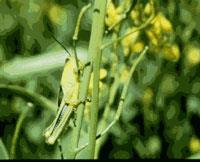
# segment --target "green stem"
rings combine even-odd
[[[113,84],[109,86],[109,96],[108,101],[106,105],[104,110],[102,119],[99,125],[100,125],[99,128],[101,131],[105,129],[107,124],[108,114],[109,116],[110,110],[111,104],[112,104],[116,95],[117,90],[120,82],[119,81],[119,72],[117,71],[118,69],[119,61],[119,57],[118,53],[117,48],[118,43],[114,43],[116,44],[113,44],[112,53],[111,52],[112,57],[111,76],[114,76],[114,80]],[[95,154],[95,159],[97,159],[102,145],[104,142],[106,138],[107,137],[104,137],[97,140]],[[114,31],[112,36],[112,40],[117,38],[119,33]],[[120,23],[119,25],[121,25]]]
[[[57,106],[49,100],[43,96],[33,92],[31,92],[22,87],[14,85],[10,85],[0,84],[0,93],[8,93],[18,95],[23,98],[27,100],[28,101],[35,103],[35,104],[40,106],[44,108],[46,108],[50,110],[55,114],[57,109]]]
[[[89,45],[89,49],[88,60],[91,60],[93,54],[97,52],[97,47],[101,45],[99,39],[101,40],[103,36],[103,30],[104,18],[105,12],[106,0],[102,0],[102,1],[95,2],[93,13],[92,29],[90,41]],[[82,123],[84,111],[85,104],[80,104],[77,109],[77,119],[76,124],[78,125],[74,128],[73,132],[73,136],[72,140],[73,146],[71,154],[70,152],[69,154],[69,158],[75,158],[76,154],[78,153],[77,151],[78,143],[80,138],[80,134]],[[84,101],[86,100],[89,83],[92,70],[92,66],[86,66],[83,71],[83,76],[81,81],[80,88],[79,100]],[[99,23],[99,18],[101,19],[102,23]],[[105,7],[101,5],[105,3]],[[104,7],[104,11],[103,9]]]
[[[16,148],[17,142],[19,135],[20,130],[23,122],[26,117],[27,113],[28,115],[29,110],[29,106],[25,106],[27,105],[27,103],[23,101],[19,98],[17,98],[16,102],[18,102],[21,104],[17,105],[21,108],[21,112],[19,118],[18,118],[16,126],[12,140],[11,150],[10,153],[10,157],[11,159],[15,159],[16,153]],[[30,90],[30,91],[34,91],[36,89],[37,83],[35,80],[32,80],[27,83],[26,88]]]
[[[102,120],[100,124],[100,129],[101,131],[105,129],[107,124],[107,120],[110,112],[110,109],[116,95],[117,90],[120,84],[118,83],[120,83],[119,80],[119,75],[120,74],[116,73],[114,82],[111,86],[110,90],[108,103],[106,104],[103,114]],[[103,137],[98,140],[97,141],[96,147],[95,158],[97,159],[102,145],[106,138]]]
[[[11,147],[10,156],[11,159],[15,159],[16,152],[16,148],[17,140],[18,139],[20,130],[23,122],[27,114],[29,109],[26,107],[20,115],[19,119],[18,119],[14,134],[13,138],[12,139],[12,143]]]
[[[83,119],[84,109],[85,106],[83,102],[82,104],[81,103],[77,108],[77,114],[76,127],[74,127],[73,132],[73,137],[71,141],[71,148],[72,146],[71,152],[68,153],[68,157],[71,159],[75,159],[77,153],[76,149],[77,149],[80,137],[81,128]],[[85,101],[87,98],[87,94],[90,78],[90,77],[92,70],[92,66],[86,66],[83,70],[83,75],[81,79],[80,88],[78,98],[81,101]],[[73,37],[73,48],[75,57],[77,60],[76,45],[76,41],[78,40],[78,36],[80,28],[80,23],[82,18],[84,14],[91,6],[90,2],[88,5],[84,6],[81,10],[80,14],[79,14],[75,30]],[[80,70],[79,67],[78,60],[76,61],[77,65],[78,71]],[[88,56],[87,60],[90,60],[90,56]],[[79,76],[78,79],[80,79]]]
[[[140,55],[134,62],[131,68],[128,79],[127,80],[122,91],[121,98],[120,96],[120,101],[118,106],[117,111],[115,115],[114,119],[100,134],[96,137],[94,137],[98,140],[102,138],[107,132],[108,134],[108,132],[117,121],[118,121],[123,109],[123,106],[124,100],[126,96],[128,89],[131,79],[136,67],[140,61],[141,61],[145,54],[148,49],[147,45]],[[88,143],[85,144],[80,147],[81,148],[76,149],[77,152],[79,152],[84,149],[90,144]]]
[[[72,147],[72,152],[69,152],[68,154],[70,159],[74,159],[76,157],[78,144],[79,143],[81,128],[83,119],[85,104],[81,103],[77,108],[77,113],[76,128],[75,126],[73,130]],[[84,101],[86,100],[90,77],[92,69],[92,66],[88,66],[84,68],[83,76],[82,81],[80,85],[80,89],[79,100]]]
[[[146,46],[142,53],[140,55],[134,62],[131,68],[128,79],[125,84],[123,89],[122,92],[120,99],[119,105],[114,119],[105,130],[101,132],[101,136],[102,136],[107,133],[114,124],[118,121],[123,109],[123,105],[126,95],[128,91],[128,89],[131,79],[136,67],[141,60],[148,49],[148,47]]]
[[[91,7],[91,3],[89,3],[89,4],[85,6],[82,8],[78,17],[74,33],[72,40],[73,38],[73,49],[76,62],[76,65],[79,73],[77,74],[80,75],[78,60],[76,48],[76,43],[78,40],[78,36],[80,29],[81,20],[86,11]],[[78,80],[79,78],[81,76],[78,76]]]
[[[93,60],[91,59],[93,55],[93,54],[97,52],[99,50],[95,50],[99,47],[100,47],[104,29],[103,30],[104,22],[105,10],[106,4],[106,0],[102,0],[102,1],[95,2],[93,13],[92,29],[90,41],[89,46],[89,52],[87,61],[88,60]],[[69,153],[69,158],[74,159],[76,155],[79,151],[77,151],[78,143],[79,142],[81,129],[83,118],[85,104],[83,103],[79,105],[77,109],[77,120],[76,122],[77,126],[75,127],[73,131],[72,146],[72,152]],[[84,101],[86,100],[89,83],[92,70],[92,66],[86,66],[83,71],[83,76],[81,81],[80,86],[79,100]],[[99,22],[99,18],[100,18],[102,22],[100,24]],[[105,6],[101,5],[104,4],[105,4]]]
[[[95,154],[96,138],[98,119],[99,99],[99,77],[101,58],[101,51],[100,47],[102,43],[103,36],[104,30],[104,21],[106,9],[106,4],[107,0],[103,0],[99,1],[100,0],[95,0],[93,14],[93,18],[91,35],[89,47],[89,55],[92,56],[93,74],[94,75],[93,80],[92,100],[92,102],[90,114],[89,135],[89,145],[88,147],[89,151],[88,158],[90,159],[94,159]]]
[[[81,10],[79,15],[77,21],[74,34],[73,36],[73,40],[76,40],[77,42],[78,38],[78,35],[79,33],[81,20],[86,11],[91,7],[91,3],[87,4],[89,5],[84,6]]]

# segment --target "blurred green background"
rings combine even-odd
[[[119,121],[111,130],[109,134],[105,139],[99,154],[99,159],[106,159],[131,158],[135,159],[142,158],[200,158],[200,78],[200,23],[199,19],[200,13],[200,0],[176,0],[172,1],[168,0],[159,0],[155,1],[156,21],[164,21],[166,26],[156,26],[156,22],[152,23],[150,27],[141,31],[133,45],[131,45],[132,38],[123,41],[120,53],[124,54],[124,63],[130,64],[125,60],[136,56],[141,50],[139,49],[145,45],[149,45],[150,49],[144,60],[140,64],[137,68],[130,86],[128,94],[125,101],[124,110]],[[67,54],[61,46],[51,37],[51,33],[66,47],[71,51],[72,39],[77,17],[82,7],[89,2],[86,0],[0,0],[0,84],[10,84],[22,86],[32,92],[35,92],[46,97],[56,105],[60,79],[64,62]],[[45,128],[49,125],[53,118],[52,111],[33,104],[16,95],[9,92],[0,90],[0,159],[6,157],[6,150],[10,155],[12,144],[12,140],[18,118],[23,120],[16,146],[16,153],[15,157],[21,159],[43,159],[52,158],[59,159],[60,157],[58,146],[49,146],[45,143],[42,134]],[[87,48],[89,43],[91,24],[91,10],[89,10],[83,18],[81,22],[81,26],[77,48],[80,55],[85,57],[87,54]],[[130,14],[121,30],[121,34],[125,33],[128,28],[141,23],[143,10],[148,3],[148,0],[141,0],[137,2],[133,0],[133,4]],[[122,77],[121,82],[109,114],[109,120],[110,122],[116,109],[124,78]],[[103,66],[110,73],[109,65],[110,54],[113,49],[106,49],[103,54]],[[116,0],[112,2],[116,7],[110,7],[112,14],[122,1]],[[100,99],[101,106],[100,113],[102,113],[106,101],[106,97]],[[109,84],[109,75],[103,82],[106,88]],[[113,39],[108,34],[106,41]],[[107,17],[107,26],[109,26],[109,17]],[[123,71],[122,76],[126,75],[126,71]],[[146,12],[148,17],[148,9]],[[158,28],[162,28],[160,32]]]

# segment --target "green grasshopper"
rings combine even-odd
[[[73,113],[73,112],[76,108],[82,102],[77,100],[78,96],[79,88],[80,82],[79,84],[78,74],[75,57],[71,56],[69,56],[66,60],[64,67],[64,68],[61,79],[60,92],[62,92],[62,98],[60,102],[59,103],[58,102],[59,106],[58,112],[55,118],[48,128],[45,130],[44,135],[46,139],[46,143],[53,145],[55,142],[59,137],[62,132],[69,122],[70,119]],[[79,68],[83,67],[83,62],[82,64],[79,60]]]
[[[74,54],[75,55],[71,56],[67,49],[55,38],[53,34],[50,33],[54,40],[62,46],[69,55],[69,56],[66,60],[64,67],[64,68],[61,79],[60,91],[62,95],[62,99],[61,100],[58,104],[59,109],[55,118],[48,128],[45,130],[44,135],[46,139],[46,143],[50,144],[54,144],[61,134],[71,118],[74,111],[80,103],[84,103],[84,101],[77,101],[78,97],[80,81],[80,78],[81,70],[91,62],[85,63],[77,58],[76,47],[76,42],[78,39],[78,35],[80,26],[80,22],[83,15],[86,11],[90,8],[91,4],[87,4],[89,5],[84,6],[81,11],[79,15],[76,27],[73,38]]]

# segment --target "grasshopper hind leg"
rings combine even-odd
[[[52,123],[47,129],[45,133],[46,143],[50,144],[50,145],[55,143],[55,142],[59,137],[62,133],[64,129],[67,125],[67,124],[69,121],[72,111],[73,111],[71,107],[69,107],[66,105],[65,105],[61,108],[60,108],[58,113],[56,117]]]
[[[58,143],[60,154],[61,160],[65,159],[64,158],[64,156],[62,146],[61,139],[59,137],[58,142]]]

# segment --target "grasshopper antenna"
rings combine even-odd
[[[65,50],[68,54],[70,57],[71,55],[70,53],[65,46],[60,42],[59,42],[55,36],[50,32],[51,37]]]

